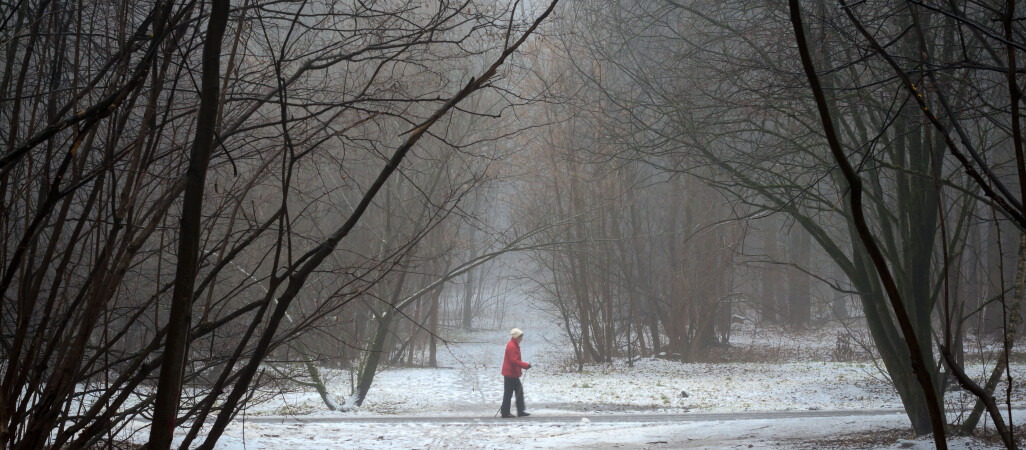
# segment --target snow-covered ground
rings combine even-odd
[[[534,366],[522,378],[529,411],[541,414],[585,413],[593,414],[820,410],[902,408],[898,395],[872,358],[854,362],[830,362],[837,329],[815,331],[799,335],[771,329],[754,330],[752,326],[740,327],[731,341],[739,351],[754,353],[788,353],[786,359],[798,362],[722,363],[683,363],[653,358],[637,359],[631,367],[623,358],[607,364],[590,364],[578,373],[571,350],[559,328],[533,313],[520,323],[511,324],[524,329],[523,358]],[[452,335],[445,351],[439,350],[439,368],[389,368],[378,374],[362,408],[347,415],[403,414],[436,416],[478,414],[485,416],[496,413],[502,396],[501,364],[504,347],[509,338],[507,329]],[[277,395],[271,401],[251,406],[247,414],[259,416],[276,415],[333,415],[314,391]],[[326,370],[323,374],[330,390],[343,399],[352,389],[348,372]],[[947,395],[948,411],[955,413],[972,406],[973,397],[956,389]],[[1017,381],[1012,403],[1026,405],[1026,384]],[[966,364],[967,373],[981,375],[990,365]],[[1023,373],[1023,364],[1013,364],[1013,373]]]
[[[502,393],[501,363],[504,346],[509,338],[507,329],[448,335],[448,346],[439,349],[439,368],[389,368],[379,373],[362,408],[346,413],[329,411],[315,391],[278,394],[247,408],[245,426],[241,418],[229,426],[218,445],[226,449],[407,448],[610,447],[614,446],[664,448],[695,447],[817,447],[809,443],[839,435],[910,428],[897,395],[870,357],[858,362],[830,362],[838,330],[828,329],[797,335],[779,330],[754,330],[752,325],[740,326],[731,341],[736,351],[778,356],[761,363],[708,363],[686,364],[658,359],[640,359],[630,366],[624,360],[588,366],[578,373],[571,350],[558,328],[536,312],[528,312],[508,325],[524,329],[523,358],[534,366],[523,378],[530,419],[495,420]],[[858,410],[881,410],[877,416],[760,418],[756,412]],[[322,375],[340,400],[351,392],[349,372],[325,370]],[[740,420],[679,421],[667,420],[665,414],[704,414],[729,412],[743,414]],[[956,392],[947,394],[948,413],[956,417],[972,405],[970,396]],[[896,448],[933,447],[928,438],[898,443]],[[1023,384],[1016,382],[1014,404],[1025,405]],[[952,447],[983,448],[977,441],[955,440]],[[982,374],[986,367],[978,364],[967,367],[971,374]],[[374,417],[393,418],[398,415],[409,420],[372,421]],[[1023,364],[1015,364],[1012,373],[1022,373]],[[631,420],[616,421],[630,413]]]
[[[255,423],[244,426],[235,423],[218,444],[219,449],[315,449],[354,448],[480,448],[493,449],[516,448],[661,448],[822,448],[818,440],[835,438],[840,435],[870,431],[884,431],[908,427],[908,420],[901,414],[847,418],[759,419],[750,420],[673,423],[647,422],[611,423],[549,423],[537,421],[496,424],[463,423],[459,424],[418,423],[414,421],[403,423],[307,423],[275,424]],[[903,448],[926,449],[933,448],[932,440],[921,438],[901,440],[891,445],[874,448]],[[950,448],[998,448],[962,438],[949,439]]]
[[[588,365],[579,373],[567,360],[572,356],[563,354],[543,339],[533,340],[529,330],[522,345],[524,359],[534,365],[522,378],[529,410],[540,413],[572,411],[593,413],[705,411],[709,412],[814,409],[844,409],[900,407],[900,401],[872,362],[716,363],[685,364],[659,359],[641,359],[631,367],[621,360],[608,364]],[[496,412],[502,395],[501,359],[508,332],[504,331],[471,333],[463,343],[449,345],[453,352],[440,359],[440,369],[414,368],[387,369],[378,375],[360,413],[437,415]],[[280,396],[274,401],[252,407],[249,413],[254,415],[311,414],[328,413],[315,391]],[[350,391],[348,375],[337,371],[328,378],[331,391],[343,394]]]

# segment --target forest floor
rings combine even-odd
[[[507,329],[448,334],[448,345],[439,351],[439,368],[395,367],[380,371],[362,408],[346,412],[330,412],[315,391],[303,390],[264,396],[228,427],[217,448],[228,449],[385,448],[506,448],[510,447],[733,448],[774,447],[799,448],[933,448],[929,437],[914,438],[898,397],[870,353],[854,341],[852,351],[838,351],[837,336],[848,333],[836,325],[798,333],[771,327],[758,328],[749,322],[735,325],[730,348],[715,352],[708,363],[683,363],[654,358],[585,365],[580,372],[561,330],[535,310],[509,324],[524,329],[523,358],[534,366],[523,378],[529,419],[495,419],[502,395],[501,360],[508,333]],[[972,408],[972,396],[953,387],[946,396],[949,420],[956,423]],[[344,370],[324,370],[327,386],[342,399],[351,391],[351,374]],[[1026,406],[1026,383],[1021,382],[1026,363],[1013,363],[1013,405]],[[959,438],[951,441],[952,448],[1002,448],[992,440]],[[967,365],[968,373],[981,378],[993,362],[984,359]],[[997,345],[976,342],[978,348]],[[1026,410],[1015,410],[1018,419]]]

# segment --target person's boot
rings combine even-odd
[[[502,418],[515,418],[518,416],[511,415],[513,414],[503,412],[501,415]]]
[[[530,416],[530,413],[529,413],[525,411],[520,411],[522,412],[518,412],[517,417],[523,417]]]

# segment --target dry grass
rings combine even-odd
[[[793,441],[787,444],[793,444],[793,448],[802,449],[872,449],[894,445],[900,440],[915,439],[915,433],[910,429],[880,430],[841,435],[825,439]]]

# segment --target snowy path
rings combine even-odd
[[[314,423],[374,423],[385,424],[408,423],[457,424],[485,424],[510,425],[518,422],[573,423],[581,422],[584,418],[590,423],[668,423],[691,422],[715,422],[745,420],[792,419],[799,418],[837,418],[867,416],[904,415],[904,410],[888,408],[884,409],[800,411],[777,411],[718,413],[656,414],[602,414],[598,415],[580,414],[533,414],[527,418],[507,419],[490,416],[309,416],[260,416],[247,418],[246,422],[265,424]]]
[[[536,448],[814,448],[816,439],[833,439],[847,434],[900,429],[909,427],[907,416],[891,408],[874,410],[792,411],[726,413],[666,414],[625,414],[589,416],[589,420],[581,421],[582,415],[548,415],[523,419],[498,419],[475,417],[444,417],[404,416],[382,417],[320,417],[316,418],[266,417],[248,419],[243,427],[237,421],[217,445],[218,450],[255,449],[278,450],[352,448],[370,449],[387,448],[466,448],[499,449],[519,447]],[[900,440],[888,449],[932,449],[932,440],[921,438],[913,441]],[[951,448],[997,448],[953,437],[949,442]],[[1014,412],[1021,416],[1024,409]]]

